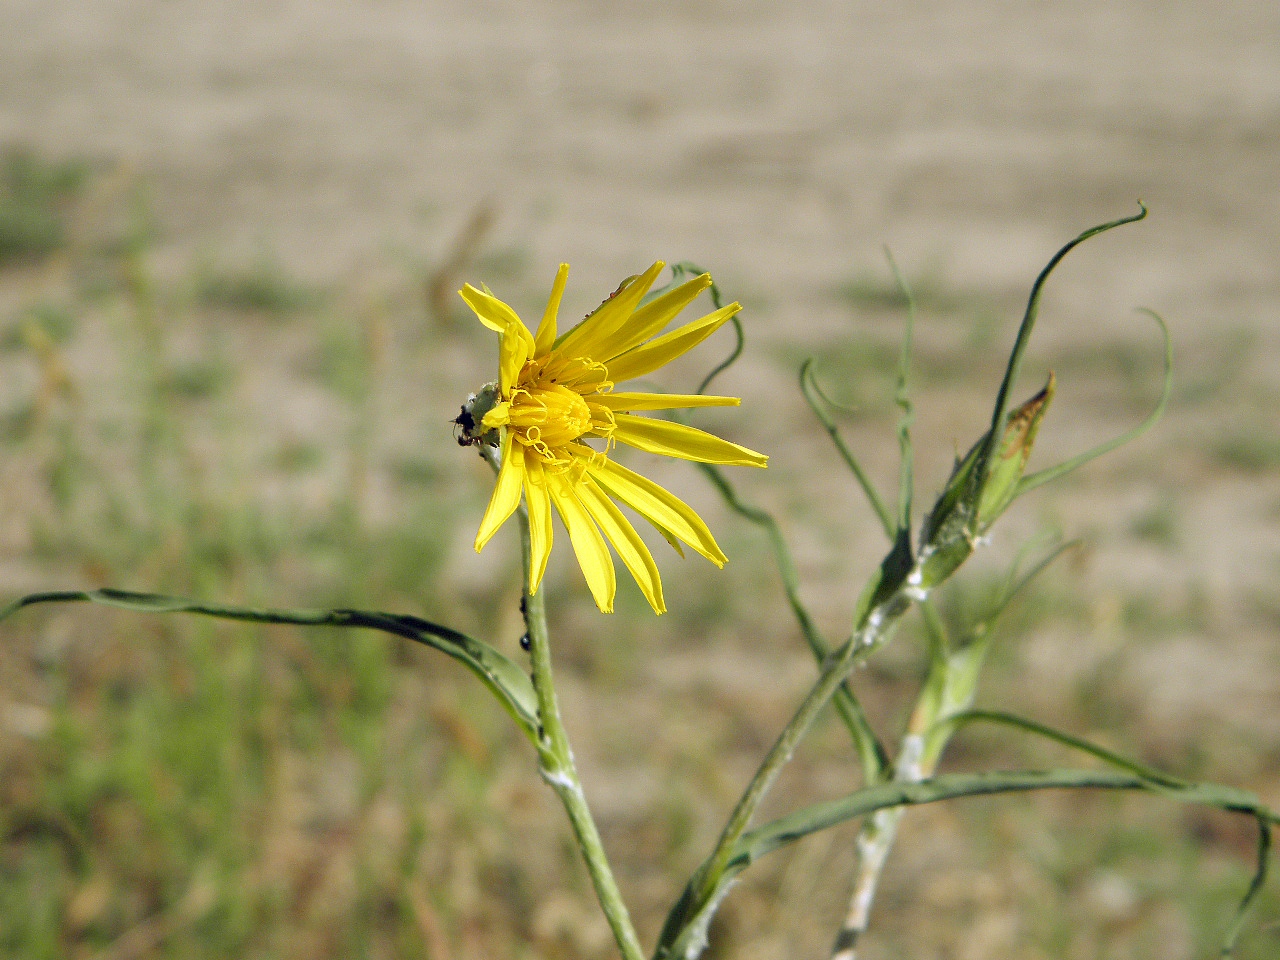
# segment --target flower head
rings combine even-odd
[[[474,544],[478,552],[525,499],[530,527],[530,592],[536,592],[545,571],[552,544],[552,507],[559,513],[595,601],[604,613],[612,610],[616,586],[614,564],[607,544],[611,544],[657,613],[665,610],[659,573],[649,550],[614,501],[621,501],[649,521],[679,553],[682,542],[720,567],[727,560],[697,512],[664,488],[615,462],[610,455],[618,442],[653,453],[699,462],[764,467],[768,457],[684,424],[638,416],[634,412],[693,407],[738,405],[738,398],[614,391],[615,384],[652,372],[703,341],[741,309],[736,302],[667,333],[660,332],[712,282],[705,274],[640,304],[664,265],[661,261],[627,282],[572,330],[557,338],[557,313],[568,275],[568,264],[560,265],[542,321],[533,335],[510,307],[487,291],[466,285],[460,294],[484,325],[499,333],[499,379],[484,390],[459,419],[470,440],[496,433],[502,456],[497,482]]]

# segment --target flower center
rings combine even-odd
[[[587,403],[580,394],[558,383],[536,382],[528,387],[517,387],[512,398],[508,424],[521,442],[537,451],[546,460],[558,460],[557,450],[576,440],[592,428],[592,415]]]

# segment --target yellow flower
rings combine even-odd
[[[657,336],[677,314],[711,284],[710,275],[699,276],[641,306],[641,302],[665,264],[658,262],[641,275],[630,279],[574,329],[557,338],[557,315],[569,268],[561,263],[545,312],[535,336],[506,303],[468,284],[459,293],[483,323],[500,334],[500,378],[472,406],[474,422],[460,418],[472,438],[496,429],[500,433],[501,461],[497,482],[474,544],[479,552],[525,497],[530,524],[530,592],[536,592],[545,571],[553,540],[551,508],[559,513],[595,601],[603,612],[612,612],[616,586],[614,564],[606,542],[611,543],[656,612],[665,610],[659,573],[650,552],[614,500],[621,501],[649,521],[682,556],[681,541],[720,567],[727,560],[696,511],[665,489],[615,462],[609,456],[617,442],[667,456],[708,463],[765,467],[768,457],[683,424],[635,415],[634,411],[738,405],[737,397],[614,392],[614,384],[650,373],[699,344],[741,309],[736,302],[663,335]],[[586,441],[604,441],[594,448]]]

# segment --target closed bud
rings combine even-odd
[[[989,438],[985,435],[955,467],[945,489],[927,518],[921,532],[921,547],[917,573],[912,574],[913,586],[927,591],[944,580],[967,559],[976,546],[976,542],[1015,499],[1041,423],[1054,393],[1056,382],[1052,372],[1044,388],[1009,415],[1001,441],[992,449],[984,470],[980,460]]]
[[[987,475],[979,493],[976,515],[977,534],[981,535],[999,517],[1015,498],[1018,486],[1024,474],[1040,425],[1054,394],[1056,382],[1051,372],[1045,387],[1011,414],[1008,420],[1003,437],[988,466]]]

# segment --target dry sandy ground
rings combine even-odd
[[[1280,656],[1257,603],[1274,601],[1280,564],[1280,479],[1275,470],[1232,472],[1209,456],[1214,431],[1243,431],[1274,444],[1280,422],[1280,5],[1270,0],[1015,2],[604,2],[249,0],[3,0],[0,4],[0,143],[131,164],[146,181],[161,228],[157,262],[178,272],[207,250],[234,258],[270,248],[296,273],[319,281],[352,276],[372,262],[438,262],[479,203],[490,199],[499,215],[490,243],[527,252],[528,272],[542,286],[561,259],[573,263],[571,309],[583,310],[653,258],[697,260],[748,305],[752,353],[728,382],[744,396],[751,443],[775,453],[776,481],[802,480],[815,462],[820,496],[851,495],[809,426],[777,353],[824,349],[851,330],[851,308],[832,292],[856,274],[883,274],[882,243],[913,276],[937,269],[954,288],[1001,306],[1007,337],[1027,284],[1059,244],[1087,226],[1131,212],[1139,196],[1153,210],[1148,222],[1105,237],[1073,256],[1052,284],[1036,349],[1049,359],[1102,355],[1117,345],[1158,352],[1154,332],[1130,311],[1144,304],[1168,317],[1186,386],[1222,366],[1224,403],[1178,404],[1159,431],[1071,486],[1071,495],[1023,515],[1027,531],[1045,516],[1100,540],[1090,571],[1094,590],[1116,584],[1205,593],[1214,609],[1213,637],[1177,636],[1125,661],[1154,721],[1200,710],[1254,731],[1263,744],[1279,745]],[[876,547],[866,520],[824,519],[798,516],[799,553],[813,599],[829,624],[848,614],[848,593],[820,587],[851,582]],[[1140,417],[1145,396],[1092,385],[1088,363],[1076,362],[1041,446],[1074,451]],[[922,496],[933,490],[952,445],[976,436],[988,387],[968,381],[933,387],[921,397]],[[1164,497],[1178,510],[1178,545],[1160,550],[1112,533]],[[888,448],[883,420],[852,434],[870,450]],[[1055,676],[1060,655],[1031,651],[1028,668]],[[921,327],[920,342],[957,338],[943,323]],[[874,451],[869,459],[884,476],[889,460]]]
[[[831,292],[856,273],[883,272],[880,245],[888,243],[910,274],[940,267],[948,282],[1012,305],[1056,245],[1085,226],[1130,212],[1139,196],[1154,210],[1149,222],[1079,252],[1055,280],[1038,344],[1043,351],[1149,340],[1129,311],[1142,304],[1167,315],[1182,362],[1190,372],[1223,338],[1246,331],[1252,342],[1234,377],[1275,385],[1280,214],[1280,8],[1270,3],[873,3],[467,4],[295,2],[6,3],[0,49],[0,142],[130,163],[146,177],[162,230],[160,260],[184,265],[203,251],[246,256],[268,248],[309,278],[343,277],[370,260],[442,256],[477,204],[491,199],[500,217],[492,242],[527,250],[531,274],[549,278],[561,258],[574,264],[574,306],[589,305],[621,276],[658,257],[708,264],[730,293],[757,304],[751,335],[763,344],[821,345],[849,330],[849,310]],[[1223,478],[1211,478],[1199,499],[1213,522],[1192,523],[1196,547],[1181,559],[1212,579],[1271,578],[1269,545],[1241,546],[1266,530],[1231,501],[1258,495]],[[937,425],[946,443],[968,440],[971,420]],[[1276,415],[1264,403],[1257,428],[1274,434]],[[1070,440],[1090,437],[1080,415],[1077,410]]]

